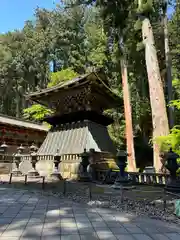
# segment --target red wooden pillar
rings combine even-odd
[[[128,171],[136,171],[136,165],[134,147],[134,140],[133,133],[132,120],[132,116],[131,105],[129,87],[128,83],[127,66],[125,59],[121,60],[121,65],[122,81],[123,95],[124,105],[124,109],[126,128],[126,141],[128,157]]]

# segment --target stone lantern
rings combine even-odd
[[[38,162],[37,157],[37,151],[38,149],[33,143],[30,147],[30,153],[32,168],[29,172],[28,170],[28,176],[31,177],[39,177],[40,175],[38,171],[36,169],[36,163]]]
[[[179,194],[180,190],[180,180],[177,179],[177,175],[176,173],[178,169],[180,166],[177,161],[177,160],[179,157],[179,155],[172,151],[172,148],[170,148],[170,149],[166,156],[166,160],[165,167],[169,170],[170,174],[170,178],[166,186],[165,185],[165,190],[172,192],[178,192]]]
[[[2,158],[1,161],[5,161],[6,160],[7,152],[8,147],[5,142],[0,146],[0,153],[2,154]]]
[[[80,159],[81,157],[80,170],[80,181],[88,181],[90,180],[87,170],[87,168],[89,164],[89,159],[90,155],[86,150],[85,148],[84,151],[84,152],[80,154],[79,155]]]
[[[0,152],[6,154],[7,152],[8,147],[5,142],[0,146]]]
[[[61,155],[59,153],[59,149],[57,149],[56,154],[54,156],[54,169],[51,175],[51,177],[53,177],[55,179],[61,180],[62,178],[61,173],[60,175],[59,165],[61,161]]]
[[[118,189],[125,188],[130,189],[135,188],[131,185],[131,181],[128,179],[128,175],[125,170],[125,169],[127,165],[127,158],[128,154],[124,151],[118,151],[117,156],[116,154],[116,158],[117,166],[118,166],[120,171],[119,172],[117,177],[116,178],[115,182],[113,186],[113,188]]]
[[[16,168],[12,170],[12,175],[17,176],[21,176],[22,174],[22,173],[19,169],[20,161],[21,163],[22,153],[21,148],[20,147],[16,149],[19,150],[17,152],[14,156],[14,162],[16,166]]]
[[[30,147],[30,153],[33,153],[38,151],[38,147],[33,143],[32,144]]]
[[[117,164],[120,170],[120,178],[124,180],[125,178],[125,169],[127,165],[127,158],[128,154],[124,151],[118,151],[117,156],[116,154],[117,160]]]
[[[23,154],[23,153],[25,149],[22,144],[17,148],[20,153]]]

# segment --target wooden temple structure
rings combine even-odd
[[[25,152],[28,153],[28,147],[30,147],[32,143],[34,143],[38,146],[42,146],[41,145],[45,138],[47,134],[48,128],[45,126],[33,123],[34,122],[25,121],[17,118],[4,115],[0,114],[0,145],[4,143],[4,142],[8,145],[7,153],[12,154],[10,153],[14,153],[17,151],[17,147],[21,145],[22,144],[25,148]]]
[[[107,131],[107,126],[113,123],[113,119],[104,114],[104,110],[123,105],[122,99],[115,94],[110,88],[106,76],[100,72],[93,72],[62,83],[53,87],[29,94],[27,98],[32,101],[45,106],[53,110],[54,115],[43,119],[52,126],[37,153],[40,156],[51,156],[56,154],[58,149],[61,156],[60,170],[63,177],[69,177],[69,173],[72,177],[76,177],[78,173],[78,168],[80,161],[79,155],[86,149],[94,149],[97,154],[99,154],[97,161],[105,161],[105,156],[114,160],[114,156],[116,153],[116,149]],[[41,168],[46,165],[42,163]]]

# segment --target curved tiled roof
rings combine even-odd
[[[71,80],[66,81],[55,86],[49,88],[43,89],[39,91],[27,94],[26,97],[26,98],[31,100],[40,104],[43,104],[43,102],[41,102],[41,99],[49,95],[54,95],[52,94],[56,93],[60,94],[61,91],[67,91],[76,88],[80,88],[78,87],[83,86],[90,83],[91,82],[93,82],[97,84],[102,87],[101,89],[101,93],[105,92],[104,93],[111,97],[112,102],[117,103],[121,105],[123,105],[123,102],[121,98],[113,92],[111,88],[109,87],[107,82],[106,79],[102,79],[100,74],[97,72],[90,72],[92,73],[85,74],[75,78]],[[47,99],[43,101],[49,101],[48,97]]]
[[[47,132],[48,131],[48,127],[43,125],[37,124],[32,122],[26,121],[13,117],[8,116],[1,114],[0,115],[0,123],[5,124],[11,125],[24,128],[32,129],[36,130],[43,131]]]
[[[58,149],[60,155],[67,154],[75,154],[82,153],[85,148],[88,149],[92,148],[98,152],[108,152],[115,153],[116,149],[108,133],[106,126],[101,125],[91,121],[86,120],[82,121],[76,122],[71,123],[63,124],[57,127],[53,127],[48,133],[45,140],[41,146],[38,151],[38,155],[55,155]]]

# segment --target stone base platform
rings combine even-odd
[[[11,172],[13,176],[22,176],[22,172],[18,169],[13,169],[15,170],[11,170],[13,171]]]
[[[81,160],[78,154],[66,154],[61,156],[61,162],[59,165],[59,173],[61,174],[62,178],[77,180],[80,178],[79,168]],[[94,163],[90,166],[94,169],[102,170],[106,172],[107,170],[112,168],[114,169],[118,168],[115,161],[115,156],[112,154],[105,152],[95,152],[94,157]],[[40,176],[50,176],[54,169],[53,155],[38,155],[37,158],[38,161],[36,165],[37,172],[38,172]],[[37,176],[37,174],[27,174],[32,171],[32,167],[30,155],[24,155],[20,164],[19,169],[24,175],[26,174],[30,175]],[[8,174],[15,168],[15,164],[13,163],[8,163],[8,168],[7,165],[1,163],[2,168],[2,172],[0,171],[1,174]],[[102,180],[100,175],[96,173],[96,179],[100,181]]]
[[[37,170],[33,169],[29,170],[31,171],[28,171],[27,175],[29,176],[27,177],[32,177],[36,178],[40,176],[39,172]]]
[[[57,180],[62,180],[63,178],[58,170],[54,170],[56,171],[52,171],[54,172],[50,175],[52,179]]]
[[[171,182],[170,182],[165,186],[165,190],[169,192],[176,193],[180,193],[180,180],[175,180]]]
[[[61,157],[61,162],[59,165],[59,172],[62,177],[63,178],[77,180],[81,179],[80,178],[80,164],[81,160],[78,154],[66,154]],[[90,165],[95,169],[102,169],[105,171],[111,168],[115,169],[117,166],[115,161],[115,157],[112,154],[108,153],[96,152],[94,156],[94,164]],[[41,176],[51,176],[54,170],[54,167],[53,156],[38,156],[38,161],[36,165],[37,170]],[[28,164],[29,159],[27,159],[22,162],[20,166],[20,170],[26,175],[28,171],[32,169],[32,168],[31,164]]]

